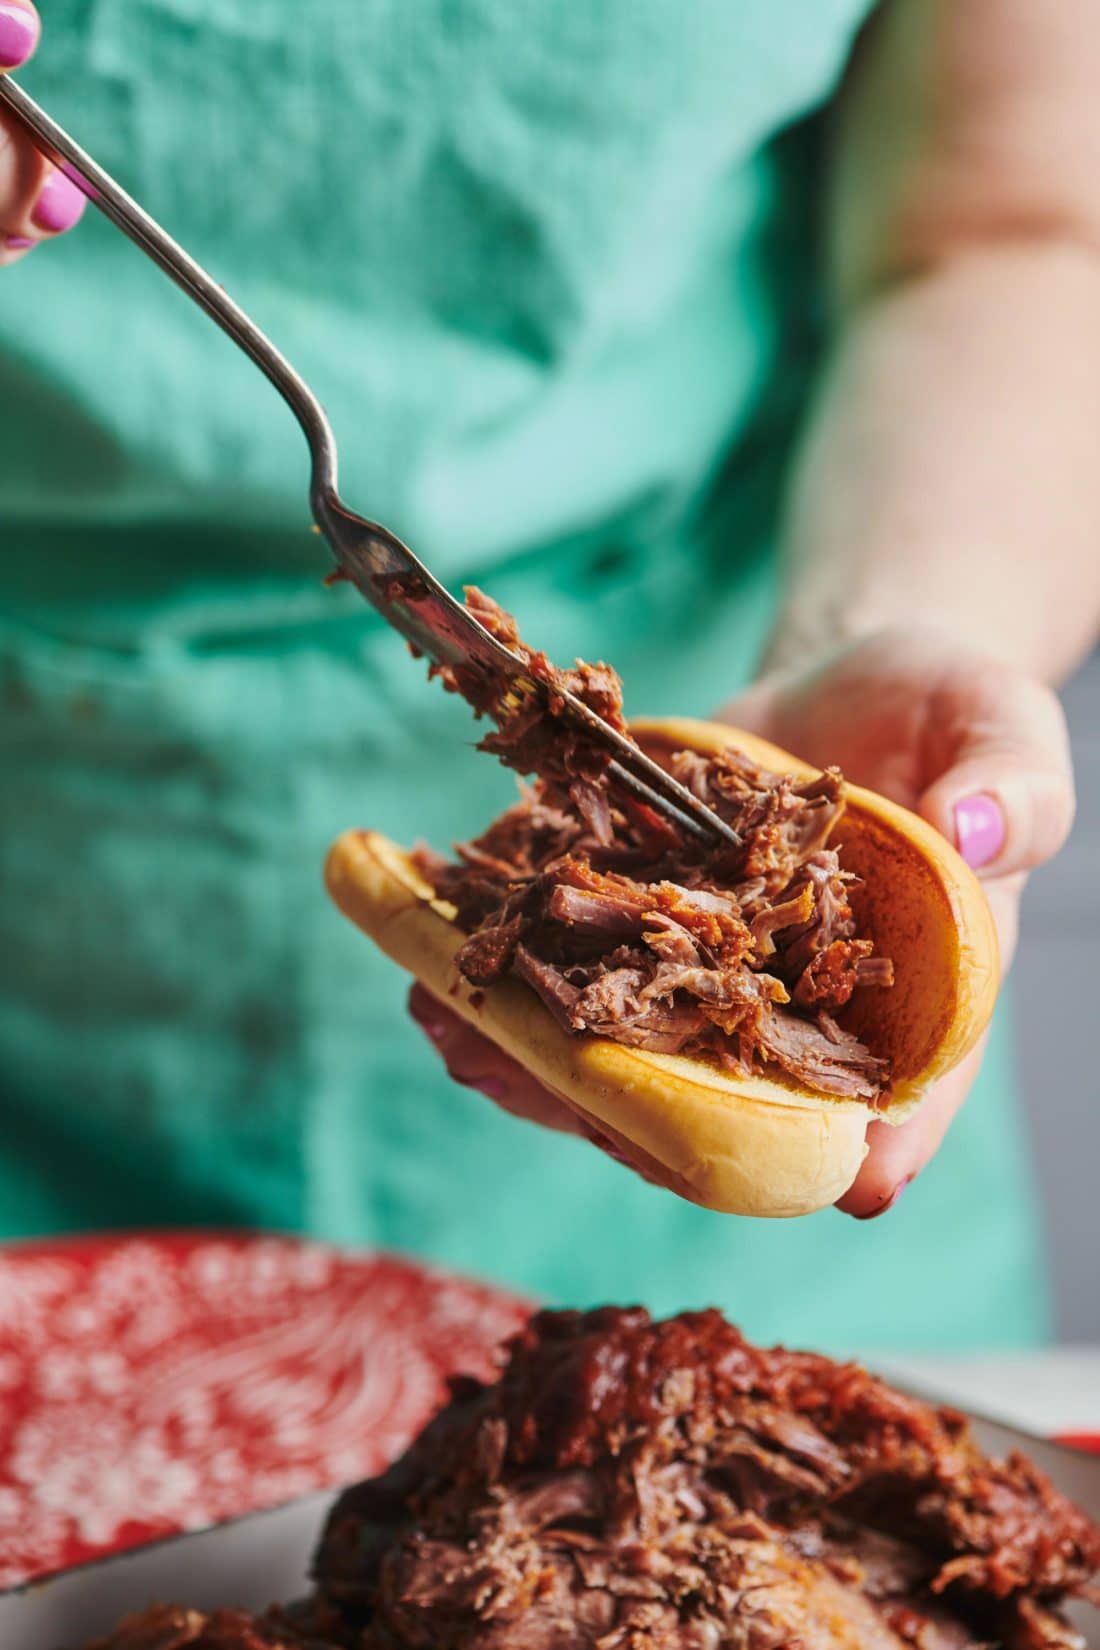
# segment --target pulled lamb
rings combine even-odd
[[[734,829],[740,846],[711,848],[684,837],[648,807],[611,786],[605,753],[558,712],[568,691],[626,735],[620,679],[606,666],[584,664],[564,672],[522,644],[513,619],[473,587],[466,592],[469,609],[548,690],[549,705],[469,670],[432,669],[498,725],[480,744],[516,771],[538,776],[519,801],[474,841],[456,846],[456,863],[420,848],[417,865],[439,896],[451,902],[467,938],[456,959],[460,972],[477,988],[512,973],[532,988],[567,1032],[587,1032],[651,1051],[703,1057],[739,1074],[777,1065],[802,1085],[824,1094],[876,1102],[888,1087],[889,1068],[835,1019],[857,989],[892,985],[893,965],[858,934],[849,898],[854,881],[828,840],[844,809],[844,781],[834,768],[808,780],[766,772],[732,750],[708,756],[682,750],[667,762],[672,774]]]

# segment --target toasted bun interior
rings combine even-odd
[[[805,1091],[784,1073],[743,1076],[722,1072],[705,1062],[630,1048],[605,1039],[567,1034],[528,986],[513,978],[475,989],[458,973],[454,959],[463,939],[448,903],[436,899],[406,853],[376,832],[349,831],[334,844],[326,864],[326,886],[338,907],[428,990],[518,1062],[649,1175],[693,1202],[722,1212],[778,1217],[801,1215],[834,1203],[850,1186],[866,1153],[867,1105]],[[834,839],[844,843],[844,863],[866,880],[858,893],[857,919],[881,952],[894,958],[897,982],[891,990],[869,990],[843,1019],[878,1053],[892,1058],[897,1079],[886,1114],[894,1122],[911,1110],[926,1087],[974,1045],[988,1017],[997,988],[996,947],[988,908],[972,873],[930,827],[885,799],[855,789]],[[684,747],[704,751],[733,746],[759,765],[783,772],[816,772],[759,740],[722,725],[684,721],[635,724],[635,734],[655,757]]]

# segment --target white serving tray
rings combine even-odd
[[[75,1569],[0,1596],[0,1650],[80,1650],[90,1639],[109,1630],[123,1614],[155,1602],[177,1602],[203,1609],[227,1605],[259,1610],[271,1602],[290,1600],[306,1590],[310,1559],[334,1493],[326,1492],[192,1534],[179,1536]],[[1019,1448],[1078,1504],[1100,1521],[1100,1457],[1085,1455],[996,1423],[975,1419],[975,1433],[983,1448],[997,1457]],[[1100,1612],[1083,1606],[1074,1617],[1092,1650],[1100,1650]]]

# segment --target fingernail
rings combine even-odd
[[[33,238],[19,235],[6,235],[4,239],[5,250],[18,251],[25,250],[36,244]]]
[[[94,201],[100,199],[99,192],[89,183],[82,179],[75,166],[70,161],[61,161],[59,169],[80,191],[86,199]]]
[[[412,1010],[412,1016],[424,1035],[431,1039],[433,1043],[441,1043],[447,1035],[447,1028],[443,1020],[435,1020],[429,1015],[417,1015],[417,1010]]]
[[[87,203],[86,198],[80,189],[59,171],[53,171],[46,179],[31,217],[36,226],[50,233],[59,234],[72,228],[82,216]]]
[[[977,869],[989,864],[1000,852],[1005,840],[1004,818],[999,804],[993,796],[979,793],[958,802],[954,809],[956,841],[960,854],[972,868]]]
[[[410,1015],[415,1022],[434,1043],[440,1043],[446,1035],[447,1025],[445,1020],[432,1012],[430,1008],[424,1008],[415,992],[410,997],[408,1005]]]
[[[582,1123],[582,1132],[588,1141],[617,1163],[625,1167],[631,1167],[629,1160],[619,1147],[607,1136],[586,1123]]]
[[[495,1076],[469,1076],[449,1067],[451,1077],[463,1086],[474,1089],[493,1101],[502,1101],[506,1093],[506,1086],[503,1080]]]
[[[36,15],[23,6],[7,3],[0,3],[0,68],[13,69],[23,64],[31,54],[37,42],[39,31],[39,23]]]
[[[911,1175],[901,1181],[896,1187],[890,1197],[883,1202],[880,1206],[868,1212],[853,1217],[861,1221],[876,1219],[896,1206],[906,1189],[911,1183],[915,1176]]]

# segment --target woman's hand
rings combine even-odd
[[[18,261],[43,240],[72,228],[82,216],[86,203],[84,195],[70,180],[46,161],[14,121],[0,114],[0,267]],[[27,0],[0,0],[0,73],[21,67],[32,55],[38,44],[40,25],[37,11]]]
[[[1056,853],[1073,823],[1074,795],[1068,740],[1059,700],[1047,686],[967,647],[945,632],[898,627],[847,643],[798,665],[771,671],[722,712],[725,720],[761,735],[812,763],[838,765],[850,781],[878,791],[922,815],[950,840],[982,878],[998,930],[1003,971],[1008,969],[1016,944],[1019,901],[1027,873]],[[898,1128],[873,1122],[868,1135],[870,1151],[858,1178],[838,1206],[863,1219],[887,1210],[934,1155],[977,1074],[983,1051],[981,1046],[935,1087],[912,1120]]]
[[[442,1004],[417,982],[409,991],[409,1013],[440,1054],[451,1077],[460,1084],[477,1090],[509,1114],[560,1132],[577,1134],[596,1141],[614,1156],[619,1154],[584,1125],[565,1103],[555,1097],[507,1055]]]
[[[945,634],[897,629],[845,644],[795,667],[773,670],[722,712],[724,718],[822,766],[836,763],[853,782],[868,786],[919,812],[948,837],[983,878],[998,929],[1005,969],[1015,948],[1019,897],[1028,871],[1052,855],[1064,840],[1073,818],[1073,785],[1065,727],[1058,699],[1041,683],[962,646]],[[418,985],[409,996],[411,1013],[443,1057],[454,1079],[477,1089],[510,1113],[559,1130],[593,1136],[560,1101]],[[938,1085],[912,1121],[896,1129],[880,1123],[870,1125],[868,1159],[839,1207],[863,1219],[885,1211],[935,1153],[977,1073],[980,1048]]]

